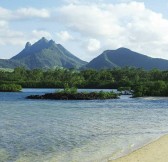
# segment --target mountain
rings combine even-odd
[[[43,37],[43,38],[38,41],[32,45],[28,42],[26,43],[25,47],[20,53],[8,60],[14,62],[19,64],[17,65],[22,65],[27,68],[29,69],[33,69],[40,68],[46,69],[58,67],[71,68],[78,68],[86,64],[86,62],[81,60],[72,54],[61,45],[60,44],[56,44],[53,40],[50,40],[50,41]]]
[[[20,53],[8,60],[0,59],[0,68],[13,68],[21,66],[23,66],[29,69],[35,69],[39,68],[44,69],[57,68],[55,67],[71,68],[86,69],[90,68],[99,70],[100,69],[107,69],[117,67],[126,67],[126,66],[139,68],[143,68],[147,70],[152,70],[150,69],[156,68],[162,70],[168,70],[168,60],[167,60],[156,58],[149,57],[145,55],[132,51],[126,48],[120,48],[116,50],[107,50],[102,53],[102,54],[95,58],[87,64],[87,62],[83,61],[75,56],[67,50],[60,44],[56,44],[53,40],[48,40],[44,37],[32,45],[28,42],[26,43],[25,47]]]
[[[91,61],[85,66],[83,67],[84,69],[88,68],[97,69],[105,69],[117,67],[126,67],[126,66],[139,68],[143,68],[147,70],[150,70],[156,68],[162,70],[168,70],[168,60],[167,60],[156,58],[149,57],[145,55],[132,51],[126,48],[120,48],[116,50],[108,50],[103,52],[102,54],[95,58]]]
[[[13,60],[1,59],[0,60],[0,68],[12,68],[10,69],[20,66],[24,66],[22,64],[17,62]]]

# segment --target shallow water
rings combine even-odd
[[[46,92],[54,92],[54,89],[25,89],[20,93],[0,93],[0,162],[76,162],[107,161],[108,158],[113,159],[144,144],[157,138],[164,134],[168,133],[168,98],[129,98],[129,96],[121,96],[122,99],[94,101],[62,101],[40,100],[29,100],[24,98],[27,96],[33,94],[43,94]]]

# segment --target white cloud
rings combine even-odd
[[[33,43],[42,38],[42,37],[46,37],[47,39],[51,39],[52,37],[51,33],[48,32],[43,30],[34,30],[30,32],[26,33],[18,31],[11,30],[8,26],[7,28],[2,29],[1,27],[0,30],[0,45],[15,45],[24,46],[27,41],[29,41]],[[0,23],[0,28],[1,26],[1,21]]]
[[[12,44],[13,45],[23,44],[22,37],[23,39],[24,35],[22,32],[18,31],[11,30],[9,27],[8,22],[2,20],[1,22],[0,20],[0,45]]]
[[[168,58],[168,54],[167,50],[168,44],[168,20],[162,17],[162,15],[151,10],[145,7],[144,3],[132,1],[128,3],[110,4],[101,3],[93,4],[82,3],[76,4],[72,4],[66,5],[59,9],[59,14],[62,19],[62,23],[66,28],[70,29],[74,32],[78,32],[82,40],[87,40],[91,37],[97,40],[101,40],[101,47],[99,51],[100,52],[107,49],[112,49],[124,46],[136,51],[144,53],[154,57],[159,57]]]
[[[109,35],[114,36],[123,30],[122,29],[118,24],[117,25],[116,18],[112,15],[110,15],[110,12],[105,10],[103,6],[98,7],[97,5],[82,5],[70,4],[70,5],[62,7],[60,10],[61,17],[63,17],[62,21],[68,25],[68,27],[74,30],[79,32],[85,36],[86,36],[86,34],[91,36],[93,37],[98,35],[102,36],[103,35]],[[113,24],[112,26],[110,25]]]
[[[1,22],[3,19],[5,21],[9,19],[10,17],[11,15],[12,17],[12,14],[10,10],[0,7],[0,18]]]
[[[36,40],[42,38],[42,37],[46,37],[47,39],[51,39],[52,37],[51,33],[47,31],[43,30],[33,30],[32,33],[31,38]]]
[[[28,8],[23,8],[16,10],[15,15],[16,13],[16,17],[18,17],[20,19],[24,18],[22,19],[29,18],[48,18],[50,17],[50,13],[49,12],[47,9],[42,9]]]
[[[10,45],[14,45],[18,46],[18,45],[22,46],[24,45],[26,41],[36,41],[42,37],[44,37],[51,38],[51,34],[49,32],[42,30],[38,30],[28,31],[25,33],[22,31],[12,29],[10,25],[11,25],[11,21],[15,22],[15,20],[19,21],[21,20],[40,19],[45,19],[50,17],[50,15],[49,11],[45,9],[27,8],[22,8],[15,10],[9,10],[5,8],[0,7],[0,44],[1,46]],[[25,28],[26,30],[26,25]]]
[[[90,40],[89,38],[88,46],[87,47],[88,51],[93,52],[98,51],[99,50],[101,45],[99,40],[91,38]]]
[[[60,32],[56,34],[58,38],[61,42],[66,42],[70,40],[73,40],[74,39],[73,36],[72,37],[68,31],[60,31]]]
[[[7,28],[8,27],[8,23],[7,22],[2,20],[2,22],[0,19],[0,30],[4,29],[2,28]]]
[[[15,10],[11,10],[4,8],[0,7],[0,44],[1,46],[10,45],[18,45],[22,46],[24,45],[26,41],[30,41],[33,40],[33,42],[36,41],[42,37],[44,37],[51,38],[51,34],[49,32],[42,30],[38,30],[28,31],[25,33],[22,31],[12,29],[10,25],[11,25],[11,21],[15,22],[17,19],[17,21],[24,20],[28,20],[33,19],[31,20],[40,19],[46,19],[50,17],[50,13],[49,11],[45,9],[27,8],[22,8]],[[26,30],[26,25],[25,28]]]
[[[116,0],[121,3],[114,4],[99,0],[95,0],[91,2],[82,0],[65,0],[67,3],[55,10],[53,9],[47,9],[43,8],[41,9],[30,7],[25,8],[20,8],[16,10],[11,10],[1,7],[0,8],[0,45],[12,44],[13,45],[23,45],[27,41],[31,41],[32,43],[43,37],[50,39],[56,36],[51,33],[55,33],[58,40],[66,46],[70,47],[72,46],[73,51],[77,51],[79,58],[81,52],[81,58],[89,60],[96,56],[105,50],[110,49],[115,49],[119,47],[126,47],[138,52],[144,53],[154,57],[159,57],[168,58],[168,20],[162,17],[162,15],[149,9],[141,2],[126,0]],[[19,30],[24,24],[19,23],[15,26],[16,22],[22,22],[22,20],[26,20],[32,23],[35,28],[43,28],[47,30],[33,30],[33,26],[30,30],[25,25],[25,29]],[[46,28],[46,21],[50,24]],[[71,47],[67,49],[71,51]],[[42,26],[44,22],[45,26]],[[19,29],[17,29],[18,25]]]
[[[46,19],[50,17],[50,13],[49,10],[45,9],[38,9],[30,7],[28,8],[20,8],[16,10],[9,10],[5,8],[0,7],[0,19],[3,20],[7,21],[14,20],[26,20],[38,18],[41,19]]]

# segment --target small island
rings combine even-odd
[[[22,90],[22,86],[17,84],[0,84],[0,92],[20,92]]]
[[[119,95],[113,92],[114,91],[106,92],[101,91],[97,92],[77,92],[77,89],[75,88],[65,88],[64,90],[53,93],[47,93],[43,95],[31,95],[26,98],[29,99],[43,99],[60,100],[98,100],[111,99],[115,99],[119,98]]]

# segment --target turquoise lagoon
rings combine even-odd
[[[41,100],[31,100],[25,99],[26,96],[34,94],[43,94],[47,92],[54,92],[54,89],[23,89],[23,92],[19,93],[0,93],[0,162],[93,162],[105,162],[109,159],[113,159],[123,155],[167,133],[168,133],[168,98],[154,98],[150,97],[146,98],[130,98],[130,96],[121,96],[121,99],[107,100],[77,101],[63,101]]]

